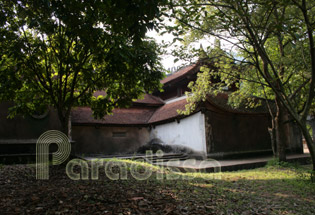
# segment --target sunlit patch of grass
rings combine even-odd
[[[232,182],[245,180],[248,181],[258,181],[256,180],[265,181],[275,180],[282,181],[280,180],[292,181],[297,186],[300,182],[303,186],[307,182],[310,175],[311,166],[298,166],[268,165],[267,167],[254,169],[250,170],[245,170],[230,172],[206,173],[197,171],[184,173],[169,168],[156,165],[143,161],[132,160],[128,160],[112,158],[113,159],[104,159],[101,161],[108,162],[112,162],[125,163],[129,168],[133,166],[138,168],[149,169],[153,171],[165,174],[166,178],[175,180],[179,178],[186,180],[192,180],[198,182],[196,183],[207,181],[214,181],[221,180],[227,182]]]
[[[253,208],[251,212],[256,213],[264,211],[268,214],[281,214],[285,213],[289,214],[293,211],[298,211],[298,214],[304,214],[304,210],[305,204],[315,204],[315,200],[313,197],[315,193],[315,185],[306,177],[301,177],[301,174],[305,176],[309,176],[309,167],[301,166],[296,166],[270,165],[266,167],[256,169],[231,172],[214,173],[192,172],[187,173],[175,172],[164,167],[154,165],[150,163],[131,160],[111,159],[106,161],[124,162],[128,167],[137,166],[144,169],[150,169],[153,173],[151,177],[146,181],[140,182],[136,180],[130,181],[126,181],[130,187],[135,187],[145,185],[156,186],[169,193],[172,197],[178,201],[195,201],[204,202],[215,201],[215,210],[224,211],[229,214],[232,211],[244,211],[244,207]],[[158,179],[157,174],[163,175]],[[260,205],[256,209],[254,205]],[[306,211],[305,214],[312,214]]]
[[[125,163],[129,165],[129,166],[132,165],[136,165],[141,166],[145,168],[156,169],[154,170],[158,170],[162,169],[160,167],[144,161],[138,160],[123,159],[115,158],[106,158],[104,159],[97,159],[97,160],[105,162],[116,162]]]
[[[282,166],[271,166],[250,170],[245,170],[232,172],[216,173],[179,173],[182,175],[189,176],[193,179],[189,181],[189,185],[194,187],[194,192],[188,194],[194,196],[198,195],[200,197],[207,191],[211,190],[220,195],[223,196],[231,201],[235,201],[239,204],[246,202],[248,203],[252,200],[263,201],[258,199],[264,198],[277,199],[280,201],[285,200],[289,202],[293,199],[299,198],[313,204],[315,203],[314,199],[309,199],[315,192],[315,188],[314,184],[310,182],[309,177],[301,178],[300,175],[305,174],[309,176],[309,167],[289,166],[286,167]],[[241,195],[245,199],[239,199]],[[208,196],[206,193],[204,196]]]
[[[24,193],[31,186],[28,193],[43,192],[36,187],[40,184],[58,192],[62,189],[69,189],[67,196],[76,191],[76,197],[72,196],[68,201],[69,206],[77,196],[81,196],[80,205],[86,202],[90,205],[94,204],[117,207],[124,205],[130,209],[138,203],[147,204],[149,208],[156,206],[163,210],[163,205],[170,204],[177,214],[292,214],[315,215],[315,185],[306,177],[301,177],[301,173],[309,177],[310,166],[299,166],[295,167],[275,165],[256,169],[231,172],[213,173],[191,172],[187,173],[175,172],[167,168],[140,161],[116,159],[103,159],[104,164],[100,169],[101,176],[99,180],[79,181],[70,181],[64,173],[64,166],[49,167],[53,176],[51,181],[37,181],[24,176],[30,174],[34,179],[35,171],[35,166],[27,165],[7,165],[1,171],[0,182],[10,190],[12,181],[17,184],[15,192]],[[128,171],[128,178],[114,180],[104,177],[105,162],[111,162],[123,163],[123,167]],[[131,176],[130,171],[134,166],[140,173],[148,169],[152,170],[152,175],[144,180],[139,180]],[[113,167],[113,172],[123,175],[119,168]],[[19,195],[26,199],[22,202],[28,202],[28,195]],[[63,202],[67,201],[67,197],[59,196]],[[19,190],[22,183],[25,183],[23,189]],[[139,200],[129,200],[137,197]],[[42,196],[46,196],[45,191]]]

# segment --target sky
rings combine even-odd
[[[167,50],[168,54],[166,55],[161,56],[162,60],[161,62],[164,68],[164,69],[168,70],[173,67],[175,67],[175,68],[179,66],[184,62],[180,61],[177,62],[175,64],[174,61],[176,57],[171,55],[171,52],[174,48],[174,46],[172,46]],[[157,33],[156,31],[152,30],[147,33],[147,36],[150,37],[154,38],[158,44],[162,44],[163,39],[166,42],[172,42],[174,37],[172,34],[167,33],[162,36]]]
[[[165,70],[169,71],[174,72],[184,65],[188,65],[189,63],[182,60],[180,60],[174,63],[174,60],[177,58],[171,54],[174,49],[175,49],[175,45],[179,45],[182,44],[178,41],[173,45],[167,48],[167,54],[160,57],[162,58],[161,62]],[[151,30],[147,32],[146,36],[154,38],[158,44],[162,44],[163,40],[168,43],[170,43],[173,41],[174,37],[172,34],[168,33],[163,34],[163,36],[159,35],[155,30]],[[192,47],[196,49],[199,49],[202,43],[202,47],[206,50],[209,46],[212,47],[214,46],[214,37],[211,36],[211,37],[194,42],[191,46]],[[236,49],[230,43],[220,40],[222,49],[227,51],[228,52],[236,52]],[[169,20],[165,20],[163,24],[174,25],[174,23],[173,22]],[[238,41],[236,40],[232,40],[230,41],[235,43]]]
[[[180,41],[177,41],[174,45],[169,47],[167,51],[168,54],[161,56],[162,60],[161,62],[164,68],[165,69],[169,71],[170,70],[173,72],[183,65],[187,65],[189,63],[182,60],[180,60],[175,63],[174,64],[174,60],[177,58],[174,56],[172,56],[171,51],[175,49],[175,45],[180,45]],[[156,31],[152,30],[146,34],[146,35],[155,39],[158,44],[162,44],[162,41],[168,42],[172,42],[174,38],[173,34],[166,33],[162,36],[157,33]],[[199,50],[201,43],[204,49],[205,49],[210,46],[212,46],[213,48],[214,42],[214,38],[209,38],[211,39],[205,39],[198,41],[191,45],[195,48]],[[230,45],[221,41],[221,46],[223,49],[227,49],[231,46]]]

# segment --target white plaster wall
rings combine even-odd
[[[156,126],[155,128],[151,130],[150,137],[151,139],[155,138],[159,138],[161,140],[166,144],[173,145],[178,145],[187,147],[198,153],[206,154],[206,149],[205,126],[205,118],[203,113],[199,112],[180,120],[180,123],[175,121],[170,123],[165,124]]]

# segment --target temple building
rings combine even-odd
[[[258,153],[271,152],[271,138],[268,130],[271,121],[269,112],[264,104],[254,109],[240,108],[234,109],[228,105],[228,97],[233,88],[228,90],[224,93],[220,93],[216,96],[209,96],[205,102],[201,102],[196,110],[189,115],[180,115],[177,110],[183,110],[187,103],[185,93],[188,89],[189,82],[196,80],[197,74],[200,70],[200,64],[193,64],[183,68],[161,80],[163,87],[163,92],[156,92],[152,94],[145,94],[143,98],[133,102],[132,107],[126,108],[114,109],[113,114],[106,116],[102,119],[94,119],[90,107],[74,107],[71,114],[72,138],[75,142],[75,153],[79,155],[101,155],[108,156],[131,155],[140,153],[139,149],[151,144],[156,144],[167,146],[175,152],[179,151],[194,157],[205,158],[210,155],[217,156],[246,153]],[[18,154],[26,151],[30,153],[34,152],[34,146],[38,137],[47,130],[60,129],[59,121],[55,111],[51,109],[41,116],[16,117],[15,119],[7,119],[7,110],[11,103],[1,103],[0,108],[0,150],[2,154],[7,154],[13,151]],[[287,147],[288,151],[296,153],[303,153],[301,133],[294,123],[290,126],[291,140]]]

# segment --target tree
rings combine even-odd
[[[205,1],[186,0],[188,1],[173,1],[172,10],[173,17],[177,20],[178,24],[173,30],[185,31],[192,29],[199,32],[199,36],[213,36],[231,44],[235,49],[246,54],[242,62],[253,66],[257,72],[259,79],[271,89],[274,95],[277,108],[276,118],[277,138],[277,142],[284,140],[283,124],[287,112],[290,116],[299,126],[306,140],[312,158],[314,171],[315,169],[315,146],[306,125],[306,120],[313,102],[315,94],[314,90],[315,82],[315,56],[314,35],[315,21],[313,16],[314,12],[314,2],[306,0],[273,1],[249,0],[227,0],[217,1],[213,0]],[[300,53],[299,56],[303,56],[306,62],[301,70],[301,62],[297,62],[294,53]],[[299,77],[299,79],[305,79],[303,83],[293,81],[293,77]],[[287,57],[293,57],[294,61],[287,61]],[[273,43],[274,47],[267,45]],[[311,67],[306,63],[310,61]],[[298,68],[292,71],[290,68]],[[297,98],[300,102],[294,102]]]
[[[156,28],[156,19],[159,15],[160,8],[166,1],[153,0],[149,2],[142,0],[121,1],[113,0],[104,1],[100,0],[83,1],[71,0],[64,1],[58,0],[30,0],[20,1],[15,0],[11,1],[1,1],[1,23],[0,27],[2,34],[0,44],[2,57],[1,66],[0,99],[14,101],[14,105],[10,110],[10,116],[12,117],[18,114],[27,114],[40,111],[50,105],[56,109],[64,132],[70,137],[70,129],[69,125],[71,109],[75,106],[84,105],[91,106],[95,117],[102,117],[116,107],[124,107],[130,105],[132,100],[139,97],[142,93],[152,91],[159,87],[159,81],[163,76],[158,60],[158,48],[154,42],[145,38],[146,30]],[[103,89],[107,95],[94,97],[93,92]]]

